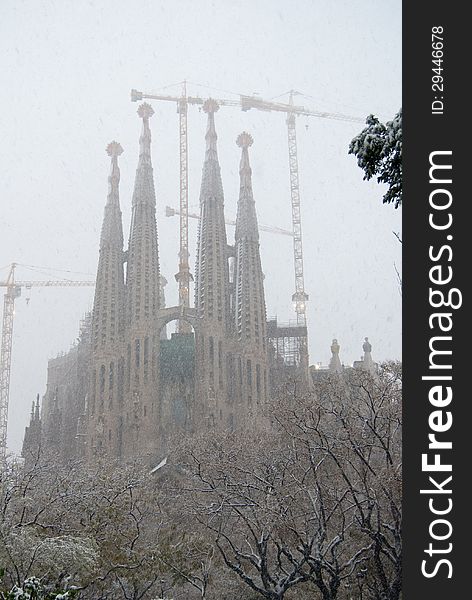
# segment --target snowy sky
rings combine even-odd
[[[121,157],[121,202],[127,239],[140,127],[135,104],[129,101],[130,88],[178,95],[180,86],[161,89],[187,78],[189,94],[227,98],[256,93],[263,98],[286,101],[290,88],[304,93],[295,100],[312,109],[364,117],[371,112],[389,121],[401,105],[401,0],[224,0],[218,1],[108,0],[2,0],[0,8],[0,119],[1,123],[0,162],[2,169],[0,228],[0,281],[6,278],[11,261],[36,268],[17,267],[17,279],[94,279],[109,166],[105,146],[115,138],[126,150]],[[331,338],[338,337],[344,364],[360,359],[364,335],[371,339],[374,359],[401,358],[401,302],[394,265],[401,269],[401,247],[391,231],[401,231],[401,211],[381,204],[384,189],[374,182],[365,182],[354,158],[346,153],[350,140],[363,126],[326,119],[298,118],[297,125],[305,266],[305,287],[310,296],[308,310],[310,363],[329,362]],[[23,290],[16,304],[9,415],[9,448],[18,452],[34,396],[45,391],[48,358],[68,350],[77,336],[80,318],[93,304],[93,288],[60,288]],[[239,187],[237,134],[246,129],[255,137],[250,153],[259,223],[289,229],[291,218],[286,124],[284,114],[221,108],[216,118],[227,218],[234,218]],[[178,206],[178,117],[174,103],[154,103],[155,115],[151,120],[153,160],[157,193],[158,228],[162,273],[168,280],[167,305],[177,301],[178,219],[165,217],[165,205]],[[267,312],[285,322],[294,317],[290,300],[294,289],[292,240],[288,237],[261,232],[261,250],[266,287]],[[192,107],[189,113],[189,210],[198,213],[198,195],[204,148],[205,115]],[[190,221],[190,245],[194,264],[196,221]],[[228,238],[231,243],[235,229],[228,227]]]

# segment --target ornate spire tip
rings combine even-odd
[[[242,132],[237,138],[236,143],[238,146],[242,148],[246,148],[250,147],[253,143],[253,139],[251,135],[250,134],[246,132]]]
[[[154,113],[154,111],[151,105],[147,103],[142,103],[139,107],[137,112],[140,118],[150,118]]]
[[[218,111],[219,109],[219,105],[214,99],[210,98],[208,98],[204,103],[202,108],[205,113],[214,113]]]
[[[107,154],[112,157],[116,157],[120,156],[123,152],[123,148],[122,148],[121,144],[115,141],[111,141],[113,142],[109,143],[106,149]]]

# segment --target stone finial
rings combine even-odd
[[[120,156],[123,152],[123,149],[120,143],[115,141],[111,141],[108,145],[106,149],[107,154],[111,157],[116,157]]]
[[[376,366],[372,358],[371,352],[372,346],[366,337],[363,345],[364,355],[362,361],[362,368],[374,374]]]
[[[113,141],[108,144],[106,151],[111,158],[110,174],[108,178],[108,187],[107,206],[113,205],[118,206],[119,204],[119,192],[120,170],[118,164],[118,157],[123,153],[123,149],[120,143]],[[102,235],[104,231],[102,227]]]
[[[141,104],[138,109],[137,112],[140,118],[147,119],[148,119],[154,114],[154,110],[150,104],[145,102],[146,103]]]
[[[218,111],[219,109],[219,104],[214,99],[210,98],[208,98],[203,104],[203,111],[208,114],[209,113],[214,113]]]
[[[236,143],[239,147],[243,148],[247,148],[253,145],[253,138],[250,134],[246,132],[242,132],[237,138]]]
[[[149,123],[149,118],[155,113],[151,105],[147,103],[142,103],[137,110],[139,117],[143,119],[142,125],[142,129],[139,141],[140,148],[138,169],[141,164],[145,163],[150,164],[151,158],[150,154],[151,138],[151,133]]]
[[[369,341],[367,336],[366,338],[365,336],[365,340],[363,345],[363,349],[365,353],[370,353],[372,350],[372,346]]]
[[[215,123],[214,114],[219,108],[218,102],[210,98],[204,102],[203,107],[204,112],[208,114],[207,125],[207,130],[205,135],[206,143],[206,155],[205,160],[211,160],[209,159],[217,160],[217,148],[216,144],[217,140],[217,136],[215,128]]]
[[[333,339],[331,346],[332,357],[330,361],[329,366],[330,371],[337,373],[342,372],[342,365],[339,356],[340,346],[337,339]]]

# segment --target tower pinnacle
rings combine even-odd
[[[211,98],[208,98],[204,103],[202,108],[204,112],[208,114],[212,114],[218,111],[219,109],[219,105],[217,101]]]
[[[151,133],[149,125],[149,120],[151,116],[155,113],[151,105],[147,103],[142,103],[139,107],[137,111],[138,116],[143,119],[143,126],[141,135],[139,140],[140,148],[140,165],[143,160],[145,156],[147,160],[150,164],[151,158],[150,150],[151,140]]]
[[[205,137],[206,141],[206,160],[218,160],[217,155],[217,136],[215,126],[214,115],[219,109],[218,103],[210,98],[203,103],[203,111],[208,115],[207,130]]]
[[[236,228],[236,240],[244,236],[248,236],[255,241],[259,241],[257,218],[256,214],[252,188],[252,170],[250,166],[248,149],[253,143],[253,138],[248,132],[243,132],[236,138],[236,144],[242,149],[239,169],[240,177],[240,191],[238,205],[238,212]]]
[[[249,147],[253,145],[253,140],[252,136],[248,133],[246,132],[242,132],[237,138],[236,142],[238,146],[244,149]]]
[[[107,154],[111,157],[116,157],[120,156],[123,152],[123,149],[120,143],[115,141],[111,141],[108,145],[106,149]]]
[[[114,205],[119,207],[119,193],[120,171],[118,165],[118,158],[123,152],[122,145],[115,141],[111,141],[108,145],[106,149],[107,154],[111,157],[111,163],[110,174],[108,178],[108,190],[107,205]]]

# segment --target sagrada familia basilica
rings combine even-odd
[[[200,191],[200,214],[196,255],[194,307],[166,307],[160,270],[156,202],[152,163],[150,121],[154,111],[149,104],[143,103],[137,111],[143,125],[132,201],[129,240],[125,249],[119,193],[120,175],[119,158],[123,150],[119,143],[111,142],[106,149],[111,161],[108,193],[101,232],[93,312],[83,320],[78,343],[67,353],[49,361],[47,389],[40,410],[38,398],[25,433],[23,455],[26,460],[40,448],[53,453],[61,461],[80,457],[91,463],[101,457],[124,460],[137,456],[148,456],[150,461],[161,460],[173,436],[218,429],[244,429],[261,418],[271,398],[286,382],[295,380],[307,387],[320,370],[308,366],[307,333],[305,326],[278,323],[275,319],[267,319],[257,220],[250,162],[251,135],[245,132],[239,135],[236,142],[240,149],[240,187],[234,240],[228,241],[225,222],[223,189],[217,150],[215,120],[218,104],[209,98],[202,107],[207,116],[206,147]],[[370,344],[366,338],[363,360],[353,366],[374,370]],[[340,372],[339,345],[334,339],[329,372]],[[179,322],[178,332],[167,335],[167,325],[172,321]]]

